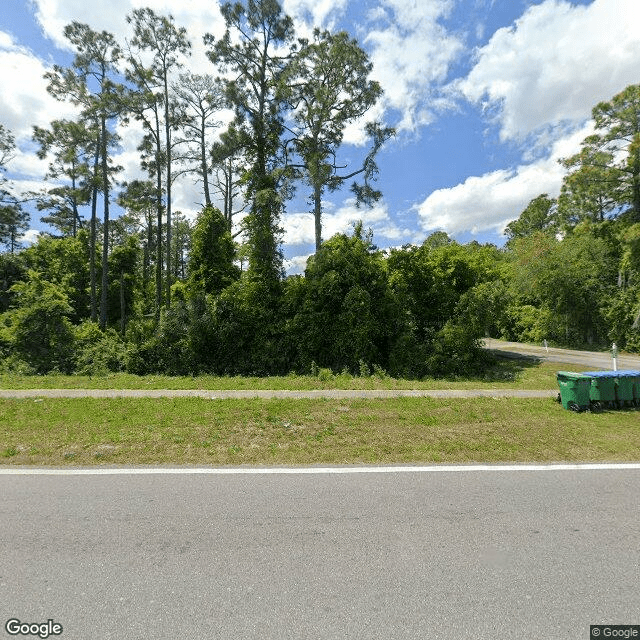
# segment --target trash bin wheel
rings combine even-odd
[[[603,411],[603,407],[601,402],[599,401],[592,401],[590,405],[590,408],[592,412],[601,412]]]
[[[572,401],[571,400],[568,404],[568,407],[571,411],[580,412],[581,410],[580,406],[576,403]]]

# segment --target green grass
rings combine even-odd
[[[639,413],[632,411],[576,414],[565,410],[552,400],[478,398],[459,400],[445,400],[422,398],[396,398],[381,400],[300,400],[110,399],[0,400],[0,464],[64,466],[107,465],[276,465],[430,463],[589,461],[640,461]]]
[[[552,400],[478,398],[450,400],[407,398],[376,400],[286,399],[260,400],[149,399],[32,399],[0,401],[0,465],[74,465],[268,465],[584,461],[628,461],[640,459],[639,413],[631,411],[578,414],[566,411]],[[396,380],[387,376],[355,377],[322,371],[316,376],[293,376],[264,378],[135,376],[124,374],[94,377],[52,375],[40,377],[0,375],[0,388],[177,389],[295,389],[555,389],[557,370],[585,370],[578,366],[527,359],[498,358],[481,376],[463,379]]]
[[[9,374],[0,374],[0,389],[68,388],[97,389],[196,389],[211,390],[250,389],[297,390],[324,389],[493,389],[507,388],[528,389],[548,389],[556,387],[555,375],[558,370],[569,368],[573,365],[560,365],[556,363],[541,363],[533,358],[516,359],[499,357],[495,363],[489,367],[480,375],[467,378],[428,378],[417,380],[396,379],[386,376],[355,377],[343,374],[335,375],[327,370],[321,370],[318,376],[300,376],[296,375],[273,377],[220,377],[208,376],[186,377],[154,376],[137,376],[129,374],[113,374],[99,377],[55,375],[39,376],[24,376]]]

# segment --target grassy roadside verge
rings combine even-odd
[[[381,400],[299,400],[110,399],[0,400],[0,465],[82,466],[99,464],[190,465],[268,465],[508,462],[547,461],[640,461],[640,432],[637,412],[630,411],[578,414],[567,411],[551,400],[477,398],[460,400],[445,400],[418,398],[398,398]]]
[[[555,373],[560,369],[585,370],[573,365],[559,365],[555,363],[541,363],[534,358],[526,359],[498,358],[495,364],[478,377],[411,380],[399,379],[377,375],[362,377],[341,374],[336,376],[327,370],[321,370],[317,376],[243,377],[219,377],[209,376],[187,377],[155,376],[137,376],[129,374],[114,374],[97,377],[56,375],[40,376],[23,376],[8,374],[0,374],[0,389],[29,389],[62,388],[85,389],[151,389],[254,390],[369,389],[498,389],[502,388],[529,389],[548,389],[556,387]]]

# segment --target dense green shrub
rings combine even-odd
[[[42,374],[54,371],[69,373],[73,370],[73,357],[75,352],[74,333],[69,317],[74,312],[66,295],[60,287],[42,279],[38,273],[30,271],[28,281],[16,284],[11,288],[17,295],[18,307],[9,312],[9,327],[10,353],[33,368],[36,373]]]
[[[121,337],[114,329],[110,328],[103,333],[96,324],[89,321],[85,321],[75,328],[75,372],[84,375],[103,375],[110,372],[125,371],[127,352],[127,346]]]
[[[337,371],[345,369],[358,374],[362,361],[370,368],[376,365],[386,370],[401,315],[389,284],[385,261],[380,252],[373,250],[370,238],[363,237],[361,227],[357,227],[352,238],[340,233],[324,243],[321,248],[308,262],[304,280],[298,295],[299,306],[289,324],[290,338],[296,344],[296,359],[300,369],[307,371],[313,361],[319,366]]]

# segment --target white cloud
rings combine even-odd
[[[347,5],[347,0],[284,0],[283,5],[284,12],[289,15],[298,23],[306,23],[306,29],[303,28],[299,31],[310,31],[314,27],[331,29],[335,24],[336,19],[342,15]]]
[[[421,225],[425,231],[442,230],[451,234],[467,231],[474,233],[491,231],[501,233],[510,221],[517,218],[531,200],[542,193],[546,193],[555,198],[559,193],[565,170],[558,162],[559,158],[566,157],[576,152],[585,136],[593,131],[590,123],[583,129],[554,143],[550,156],[533,163],[521,165],[512,170],[506,169],[468,178],[462,183],[451,188],[436,190],[416,207]]]
[[[363,41],[371,48],[371,57],[374,67],[372,76],[381,83],[384,93],[384,106],[401,112],[401,118],[396,127],[400,130],[414,131],[417,127],[430,123],[433,119],[433,102],[432,87],[444,83],[451,64],[461,52],[463,44],[457,37],[449,33],[438,21],[447,15],[452,5],[451,0],[424,0],[412,3],[405,0],[382,0],[380,6],[368,14],[374,24]]]
[[[37,10],[36,14],[45,34],[53,40],[59,48],[69,49],[69,44],[63,33],[64,27],[74,21],[88,24],[94,30],[111,32],[123,47],[126,39],[131,37],[130,27],[126,22],[126,17],[135,8],[149,7],[160,15],[173,15],[176,26],[186,28],[188,37],[192,43],[193,53],[188,62],[188,69],[195,73],[213,73],[213,67],[206,57],[202,39],[204,33],[211,33],[219,38],[224,32],[224,22],[217,2],[202,3],[198,0],[112,0],[108,2],[90,3],[85,0],[34,0]]]
[[[282,218],[282,225],[284,229],[284,242],[288,245],[298,245],[311,244],[315,242],[314,221],[314,216],[310,213],[285,213]]]
[[[25,151],[17,147],[14,157],[8,165],[8,169],[13,176],[25,176],[32,179],[35,185],[35,180],[42,180],[48,169],[49,163],[46,159],[41,160],[37,157],[32,149]]]
[[[19,242],[30,245],[36,242],[38,238],[41,234],[41,231],[34,229],[29,229],[19,238]]]
[[[308,258],[314,254],[307,254],[305,255],[300,255],[291,257],[284,260],[283,263],[285,270],[288,275],[301,274],[305,271]]]
[[[406,229],[401,229],[395,225],[390,216],[386,203],[380,202],[371,208],[365,207],[357,208],[353,198],[349,198],[339,207],[333,210],[334,206],[330,203],[323,203],[325,210],[322,216],[322,236],[325,241],[338,233],[351,233],[354,224],[361,220],[365,229],[371,228],[374,233],[374,242],[378,243],[383,238],[394,240],[408,237],[412,232]],[[315,243],[315,233],[314,216],[310,213],[292,213],[283,215],[284,241],[287,245],[302,245]]]
[[[9,34],[0,31],[0,86],[8,88],[0,93],[0,120],[14,135],[18,144],[21,140],[30,139],[33,125],[47,126],[52,119],[70,117],[74,110],[68,105],[58,102],[46,92],[47,83],[43,76],[50,69],[30,51],[23,47],[16,45]]]
[[[609,99],[628,85],[637,82],[640,62],[640,31],[632,26],[640,23],[640,3],[636,0],[595,0],[589,5],[574,5],[564,0],[546,0],[540,4],[533,5],[510,27],[498,30],[486,45],[476,52],[476,63],[467,77],[453,85],[470,101],[480,103],[488,110],[495,110],[502,140],[522,140],[532,133],[567,122],[582,122],[589,117],[592,107],[600,101]]]

